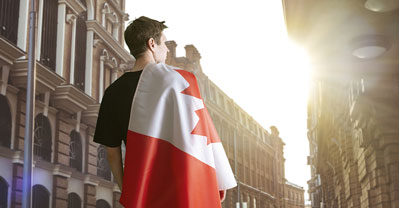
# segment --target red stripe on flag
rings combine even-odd
[[[200,161],[194,157],[177,148],[168,142],[163,140],[128,131],[123,182],[123,188],[120,200],[121,204],[127,208],[167,208],[171,207],[176,208],[220,208],[221,205],[216,176],[215,169]]]

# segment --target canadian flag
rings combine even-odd
[[[143,70],[133,99],[127,135],[126,150],[122,192],[120,202],[126,208],[216,208],[221,207],[219,190],[226,190],[236,186],[236,182],[221,142],[202,99],[196,78],[192,73],[161,63],[150,63]]]

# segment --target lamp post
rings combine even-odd
[[[23,176],[23,185],[22,208],[31,208],[31,196],[32,164],[32,148],[33,126],[34,97],[35,93],[35,68],[36,64],[35,55],[35,22],[36,18],[35,7],[35,1],[31,0],[31,5],[29,18],[29,37],[28,60],[28,71],[27,82],[26,109],[25,131],[24,146],[24,153]]]
[[[234,161],[235,173],[237,184],[237,199],[236,208],[240,208],[240,191],[238,175],[237,166],[237,139],[236,137],[237,125],[234,131]]]

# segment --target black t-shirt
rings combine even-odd
[[[116,147],[121,145],[122,139],[126,145],[126,138],[130,116],[131,106],[134,94],[136,90],[137,86],[142,70],[135,72],[127,72],[114,82],[105,90],[104,95],[102,99],[97,121],[94,137],[93,141],[110,147]]]

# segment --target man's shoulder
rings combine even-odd
[[[165,77],[172,77],[180,76],[182,73],[179,72],[182,71],[186,74],[188,74],[191,76],[197,77],[195,75],[195,74],[180,67],[178,67],[166,64],[167,63],[157,63],[159,64],[154,64],[148,68],[153,68],[150,70],[156,71],[156,73]],[[177,72],[179,73],[176,73]]]
[[[180,69],[180,67],[178,67],[166,64],[167,63],[150,63],[148,66],[148,68],[155,70],[173,70]]]
[[[119,91],[119,90],[124,83],[125,79],[125,74],[121,76],[113,82],[105,89],[104,96],[109,96],[113,94],[115,94],[111,92],[115,91]]]

